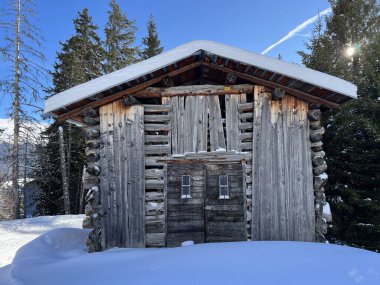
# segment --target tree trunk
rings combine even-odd
[[[18,181],[19,175],[19,145],[20,123],[20,39],[21,7],[21,0],[18,0],[17,5],[16,29],[15,50],[15,73],[13,107],[13,115],[14,125],[13,138],[12,161],[12,171],[13,205],[12,217],[15,219],[19,218],[20,210],[20,206],[19,185]]]
[[[66,167],[65,152],[64,146],[63,129],[62,127],[59,127],[59,140],[60,158],[62,177],[63,195],[65,215],[66,214],[70,214],[70,198],[68,184]]]

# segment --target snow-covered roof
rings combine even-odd
[[[357,98],[357,87],[353,84],[342,79],[317,71],[295,64],[289,63],[263,55],[255,53],[238,48],[214,42],[199,40],[187,43],[159,55],[108,74],[76,86],[55,95],[46,100],[45,105],[45,113],[49,113],[61,108],[90,97],[104,91],[140,77],[179,61],[192,55],[201,50],[256,67],[283,75],[353,98]]]

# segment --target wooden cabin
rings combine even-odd
[[[323,217],[323,207],[325,203],[324,187],[327,178],[322,143],[323,128],[320,121],[323,109],[335,108],[356,97],[356,86],[341,79],[300,66],[228,46],[208,41],[194,41],[154,57],[74,87],[47,99],[45,111],[61,122],[67,120],[83,126],[86,140],[87,165],[84,186],[88,193],[84,227],[92,229],[87,242],[89,251],[98,251],[113,247],[174,247],[190,239],[196,243],[255,240],[323,241],[327,228],[326,221]]]

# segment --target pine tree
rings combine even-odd
[[[303,62],[307,66],[342,78],[351,81],[357,85],[359,98],[343,105],[340,111],[329,111],[324,114],[326,132],[324,140],[328,166],[329,182],[326,193],[331,204],[333,213],[333,225],[328,234],[329,241],[363,247],[372,250],[380,250],[380,103],[379,98],[380,76],[379,69],[380,37],[379,6],[375,0],[330,0],[333,14],[325,19],[326,28],[322,32],[322,20],[317,24],[310,42],[306,46],[310,53],[300,52]],[[349,47],[351,54],[347,53]]]
[[[111,10],[108,13],[108,21],[105,30],[106,39],[105,44],[106,56],[105,73],[109,73],[116,70],[120,69],[137,61],[138,48],[134,46],[134,43],[136,38],[135,33],[137,29],[133,20],[129,20],[126,14],[122,12],[120,7],[115,0],[111,0],[110,5]]]
[[[52,72],[54,88],[49,92],[53,94],[60,92],[79,84],[91,80],[103,74],[103,63],[105,55],[101,40],[97,33],[98,28],[92,21],[92,17],[89,15],[87,7],[84,10],[78,13],[78,17],[73,21],[76,34],[64,43],[61,43],[63,49],[57,55],[57,60],[54,66],[54,71]]]
[[[84,9],[74,21],[74,25],[76,34],[62,44],[62,49],[57,55],[57,61],[54,66],[53,77],[53,87],[49,91],[53,94],[63,91],[74,86],[95,78],[102,74],[105,54],[100,38],[97,34],[97,26],[93,24],[92,19],[89,15],[87,9]],[[45,162],[39,174],[39,180],[44,192],[43,198],[39,208],[40,214],[59,214],[67,212],[63,206],[63,182],[65,179],[62,174],[61,162],[59,156],[59,127],[58,123],[53,123],[43,134],[49,142],[41,146],[39,151],[41,158]],[[66,143],[65,150],[65,155],[69,193],[70,207],[70,213],[77,213],[83,210],[79,208],[81,197],[83,167],[85,163],[84,146],[84,141],[82,131],[79,127],[66,124],[62,126],[64,139]]]
[[[163,48],[159,39],[156,25],[155,21],[152,15],[151,14],[147,23],[147,28],[148,34],[146,38],[145,36],[142,40],[143,47],[141,52],[140,53],[140,58],[144,60],[159,54],[163,52]]]
[[[0,55],[4,62],[8,66],[7,71],[1,83],[6,94],[12,96],[12,105],[9,114],[13,118],[14,129],[13,133],[12,162],[13,207],[13,218],[18,218],[20,215],[20,189],[19,185],[20,173],[20,146],[22,142],[21,134],[26,122],[33,120],[33,112],[36,111],[38,103],[41,98],[40,91],[42,89],[46,71],[43,66],[45,59],[44,55],[41,50],[43,39],[40,34],[40,31],[33,22],[35,14],[33,2],[27,0],[11,0],[7,3],[5,3],[0,12],[2,20],[0,26],[3,31],[3,38],[1,42]]]

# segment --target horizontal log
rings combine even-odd
[[[171,152],[171,146],[169,145],[145,145],[144,149],[146,155],[153,155],[166,154],[170,154]]]
[[[252,119],[253,117],[253,113],[251,112],[247,112],[249,113],[239,113],[239,119],[243,120],[246,119]]]
[[[147,131],[170,131],[171,129],[171,125],[169,124],[145,124],[144,126],[144,130]]]
[[[124,105],[124,106],[128,107],[134,105],[140,104],[140,101],[133,96],[131,95],[127,95],[123,97],[122,96],[122,101]]]
[[[322,151],[315,152],[313,150],[311,154],[312,158],[317,157],[325,157],[325,153],[326,152]]]
[[[313,168],[313,173],[316,177],[317,176],[325,172],[327,168],[327,164],[325,163],[322,164],[318,166]]]
[[[272,100],[278,100],[282,99],[285,95],[285,91],[283,89],[279,88],[275,88],[272,93]]]
[[[83,121],[84,123],[85,124],[89,126],[94,126],[99,125],[100,120],[99,117],[94,118],[88,117],[84,117]]]
[[[86,161],[89,162],[95,162],[99,160],[100,158],[100,157],[99,153],[89,153],[86,157]]]
[[[171,137],[167,135],[145,135],[144,140],[146,144],[153,143],[169,143],[171,141]]]
[[[145,166],[148,167],[161,167],[165,165],[165,162],[162,161],[162,157],[158,156],[157,157],[153,156],[150,156],[145,158]]]
[[[136,92],[133,96],[145,98],[146,97],[152,98],[153,97],[159,97],[182,96],[186,96],[190,95],[194,96],[199,95],[215,95],[236,94],[251,93],[253,89],[253,85],[245,84],[240,85],[227,85],[229,86],[221,85],[196,85],[180,86],[164,88],[156,87],[149,87],[143,90]]]
[[[164,185],[164,180],[155,180],[147,179],[149,180],[145,180],[145,188],[149,190],[150,189],[163,189]]]
[[[253,128],[253,122],[248,122],[246,123],[239,123],[238,128],[240,130],[254,129]]]
[[[310,121],[320,121],[322,116],[322,114],[321,110],[317,109],[313,110],[309,110],[307,114],[308,117]]]
[[[161,179],[163,176],[163,169],[146,169],[145,172],[145,178],[148,179]]]
[[[89,149],[99,149],[100,147],[100,142],[96,140],[92,141],[86,142],[86,147]]]
[[[166,112],[170,112],[171,110],[171,105],[143,105],[144,107],[144,113],[155,113]]]
[[[162,201],[164,198],[164,194],[161,192],[151,191],[153,192],[146,192],[145,195],[146,198],[145,199],[146,202],[157,201]]]
[[[241,151],[245,151],[252,150],[253,146],[253,143],[251,142],[243,142],[245,143],[240,143],[240,147]]]
[[[238,111],[248,111],[253,110],[253,104],[252,102],[250,103],[246,103],[238,104]]]
[[[238,136],[238,137],[240,141],[247,140],[252,140],[253,138],[253,133],[251,132],[247,132],[243,133],[240,133]]]
[[[312,165],[315,167],[317,167],[322,165],[326,163],[323,157],[319,156],[312,158]]]
[[[100,137],[100,131],[98,129],[86,128],[85,128],[84,132],[84,136],[86,140],[89,139],[95,139]]]
[[[99,109],[91,108],[87,108],[83,110],[83,116],[86,117],[95,118],[99,117]]]
[[[148,247],[161,247],[165,246],[165,233],[151,233],[153,234],[148,233],[145,235],[146,245]]]
[[[99,166],[89,166],[86,168],[86,172],[91,175],[98,176],[100,175],[101,170]]]
[[[170,115],[158,115],[154,114],[156,115],[144,115],[144,122],[166,122],[170,121]]]

